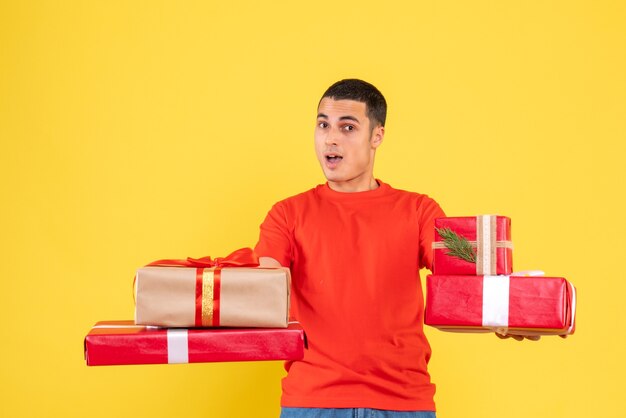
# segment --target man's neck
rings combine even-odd
[[[371,177],[369,182],[361,182],[357,183],[345,182],[336,182],[328,181],[328,184],[331,189],[338,192],[347,193],[353,193],[369,191],[377,189],[379,185],[375,178]]]

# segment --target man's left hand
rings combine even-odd
[[[503,334],[496,332],[495,335],[502,339],[505,339],[512,338],[518,341],[523,341],[521,340],[527,339],[533,341],[537,341],[542,337],[538,335],[519,335]]]

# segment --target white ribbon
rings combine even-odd
[[[483,308],[482,325],[486,327],[490,327],[500,334],[506,335],[508,326],[509,300],[510,276],[520,276],[531,277],[544,276],[545,272],[538,270],[529,270],[512,273],[509,277],[508,275],[488,276],[483,276]],[[571,316],[569,325],[566,332],[563,335],[571,334],[575,324],[576,304],[577,304],[576,289],[571,283],[567,282],[571,293]]]
[[[508,327],[509,317],[509,300],[510,276],[543,276],[545,273],[539,270],[529,270],[525,271],[516,272],[510,275],[483,276],[483,304],[482,325],[485,327],[494,327],[499,333],[505,333]]]
[[[189,363],[188,346],[188,329],[168,329],[167,334],[168,364],[172,364]]]
[[[168,364],[172,364],[189,363],[188,346],[188,329],[167,329],[166,333],[167,337]],[[155,326],[149,326],[129,324],[100,324],[92,327],[92,329],[126,329],[135,328],[153,330],[163,329],[163,327]]]
[[[498,276],[483,276],[483,298],[482,325],[485,327],[508,327],[509,311],[509,294],[510,276],[500,275]]]

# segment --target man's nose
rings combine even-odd
[[[335,145],[337,144],[340,133],[337,129],[330,129],[327,134],[325,140],[326,145]]]

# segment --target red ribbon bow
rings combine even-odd
[[[230,267],[259,267],[259,262],[258,257],[251,248],[241,248],[224,257],[218,257],[213,259],[209,256],[195,259],[190,257],[186,259],[168,259],[158,260],[146,265],[148,266],[183,267],[208,268],[217,267],[215,268]]]

